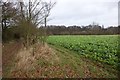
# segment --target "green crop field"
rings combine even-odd
[[[103,63],[111,65],[115,67],[116,65],[117,67],[118,60],[117,56],[118,44],[118,36],[116,35],[97,35],[99,36],[95,35],[62,35],[64,36],[60,35],[62,36],[49,36],[48,41],[47,39],[47,43],[48,43],[55,46],[60,46],[65,48],[71,51],[75,51],[76,53],[77,54],[82,55],[91,59],[102,62]]]

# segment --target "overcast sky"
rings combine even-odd
[[[92,23],[93,22],[95,22],[99,24],[100,25],[104,25],[105,27],[112,26],[117,26],[118,24],[118,1],[120,0],[53,0],[51,1],[56,1],[57,3],[53,9],[52,8],[51,14],[49,18],[51,19],[53,19],[48,22],[49,25],[67,25],[65,26],[74,25],[88,25]]]

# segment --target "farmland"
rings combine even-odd
[[[13,42],[4,44],[3,51],[3,57],[5,57],[3,60],[3,71],[4,71],[3,75],[4,77],[21,78],[66,78],[117,78],[117,74],[118,72],[115,68],[117,64],[117,45],[118,43],[117,38],[118,40],[117,36],[110,35],[108,36],[97,36],[93,35],[89,36],[77,35],[79,36],[69,35],[64,36],[58,35],[60,36],[49,36],[47,39],[47,43],[44,44],[44,46],[39,43],[40,44],[33,45],[37,48],[33,49],[33,47],[31,47],[28,49],[20,49],[22,48],[22,44],[17,42],[18,43]],[[35,50],[35,54],[33,57],[33,50]],[[8,52],[10,53],[12,54],[8,54]]]
[[[71,35],[73,36],[68,35],[70,36],[66,35],[68,36],[50,36],[47,41],[50,44],[56,46],[60,46],[65,48],[71,51],[77,52],[75,53],[80,55],[80,56],[82,55],[93,60],[101,62],[106,64],[111,65],[114,67],[116,67],[118,62],[117,54],[118,46],[118,36],[116,35],[98,35],[100,36],[93,35],[89,36],[91,35],[84,35],[86,36],[80,35],[75,35],[77,36]]]

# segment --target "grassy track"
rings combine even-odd
[[[75,71],[77,76],[72,76],[74,77],[78,77],[87,78],[85,77],[89,78],[87,77],[98,78],[113,78],[117,77],[117,71],[111,68],[110,66],[102,64],[99,62],[88,59],[86,57],[82,56],[81,56],[77,54],[73,51],[69,51],[69,50],[59,46],[51,45],[50,47],[56,50],[57,56],[58,56],[60,60],[59,65],[64,65],[62,66],[66,65],[70,65],[68,66],[70,67]]]

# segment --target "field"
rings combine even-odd
[[[47,41],[48,43],[56,46],[60,46],[65,48],[71,51],[75,51],[77,54],[82,55],[91,59],[107,64],[112,65],[114,67],[116,67],[118,62],[117,54],[118,46],[118,36],[116,35],[98,35],[100,36],[93,35],[89,36],[89,35],[82,36],[84,35],[78,36],[80,35],[74,36],[74,35],[72,36],[50,36]]]
[[[40,43],[34,45],[35,49],[33,49],[33,47],[28,48],[30,49],[26,49],[22,48],[22,46],[21,42],[13,42],[4,44],[3,51],[3,77],[8,78],[117,78],[118,71],[116,70],[117,62],[118,62],[117,59],[118,40],[118,36],[112,35],[107,35],[105,36],[101,35],[97,36],[93,35],[90,36],[86,35],[62,35],[64,36],[58,35],[60,36],[49,36],[47,40],[47,44],[46,42],[45,45],[38,44]],[[33,57],[33,50],[35,51],[35,55]]]

